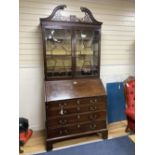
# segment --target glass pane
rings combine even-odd
[[[65,77],[72,76],[71,67],[72,69],[71,58],[71,32],[70,30],[52,29],[46,29],[45,31],[46,49],[46,53],[47,71],[47,76],[49,77],[56,78],[60,78]]]
[[[99,32],[97,31],[88,31],[84,30],[86,31],[77,31],[76,36],[76,76],[98,76],[99,72],[98,64],[99,44]]]

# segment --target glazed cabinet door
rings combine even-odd
[[[59,79],[72,77],[72,61],[71,42],[71,37],[72,35],[71,30],[67,29],[51,29],[45,28],[44,31],[44,37],[45,47],[44,51],[45,67],[45,73],[46,79]]]
[[[75,34],[76,45],[75,52],[76,62],[75,77],[99,77],[99,53],[100,35],[100,31],[96,30],[77,30]]]

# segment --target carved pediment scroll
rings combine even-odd
[[[85,16],[82,18],[78,18],[74,15],[67,16],[63,16],[61,13],[62,10],[68,6],[65,5],[60,5],[55,8],[50,16],[46,18],[41,18],[42,21],[64,21],[73,22],[88,23],[98,24],[101,25],[102,23],[98,21],[93,17],[92,12],[88,9],[84,7],[80,7],[81,11],[85,13]]]

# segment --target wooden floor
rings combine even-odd
[[[33,132],[33,134],[32,136],[22,149],[24,150],[24,153],[19,155],[22,155],[31,154],[39,152],[44,152],[45,150],[45,133],[44,131],[41,131],[37,132]],[[91,136],[89,136],[68,140],[67,140],[53,144],[53,148],[56,149],[62,148],[63,147],[67,147],[73,145],[75,145],[88,142],[102,140],[100,135],[95,134]],[[109,125],[108,126],[108,139],[117,137],[129,134],[125,132],[125,130],[127,123],[126,121],[120,121],[122,122],[113,123]]]
[[[135,134],[131,134],[133,135],[129,135],[129,137],[135,144]]]

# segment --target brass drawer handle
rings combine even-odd
[[[67,123],[67,120],[59,120],[59,123],[63,125]]]
[[[91,130],[92,129],[95,129],[96,128],[96,124],[94,124],[90,125]]]
[[[89,116],[90,120],[96,120],[97,116],[98,115],[91,115]]]
[[[64,134],[68,134],[70,132],[66,129],[65,128],[64,133],[61,129],[59,132],[60,135]]]
[[[67,110],[64,110],[64,114],[68,113],[67,112]]]
[[[59,102],[59,107],[67,106],[67,103],[62,103],[64,104],[60,103]]]
[[[92,111],[98,110],[97,109],[96,105],[95,107],[91,106],[90,109]]]
[[[90,103],[95,104],[93,103],[97,103],[98,100],[96,99],[93,100],[92,98],[90,101]]]
[[[95,105],[94,110],[97,110],[97,107]]]
[[[90,103],[93,103],[93,100],[90,100]]]

